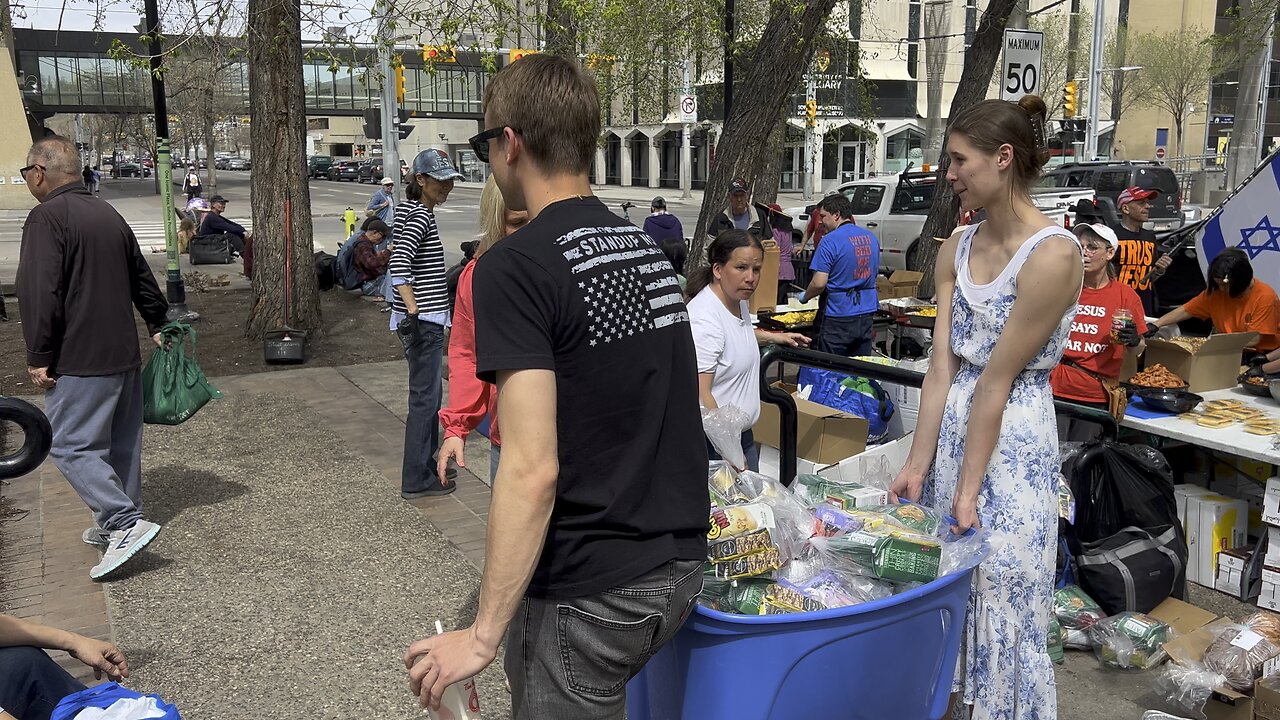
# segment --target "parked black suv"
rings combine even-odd
[[[1114,203],[1122,191],[1133,186],[1159,190],[1160,194],[1151,201],[1149,227],[1158,233],[1179,228],[1183,225],[1184,219],[1177,179],[1172,170],[1154,162],[1116,161],[1112,162],[1094,162],[1068,163],[1054,167],[1046,172],[1040,186],[1067,188],[1093,188],[1098,198],[1108,198]]]
[[[328,170],[327,176],[330,181],[354,181],[358,180],[358,170],[360,161],[354,160],[347,160],[333,164]]]

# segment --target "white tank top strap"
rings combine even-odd
[[[970,250],[973,237],[981,223],[977,223],[968,227],[961,236],[955,257],[955,269],[958,279],[962,274],[962,268],[967,267]]]
[[[1055,226],[1042,229],[1024,241],[999,275],[989,283],[980,285],[973,282],[968,261],[972,235],[976,231],[976,227],[964,236],[957,254],[957,283],[972,301],[983,302],[991,297],[1011,278],[1016,278],[1027,258],[1044,240],[1055,235],[1060,235],[1071,239],[1078,244],[1078,239],[1067,230]]]

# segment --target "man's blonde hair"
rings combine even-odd
[[[474,257],[479,257],[500,240],[504,238],[506,225],[505,218],[506,208],[503,196],[491,174],[482,191],[480,202],[480,235]]]
[[[484,93],[484,110],[491,127],[507,126],[521,135],[525,150],[544,173],[579,174],[588,172],[593,164],[601,127],[599,96],[594,79],[574,61],[553,55],[536,54],[526,56],[504,68],[493,77]]]

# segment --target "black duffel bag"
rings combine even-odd
[[[220,234],[202,235],[193,237],[189,244],[189,261],[192,265],[211,264],[229,264],[232,260],[232,249],[231,236],[225,233]]]
[[[1179,527],[1174,524],[1147,529],[1128,527],[1103,540],[1081,543],[1081,551],[1075,558],[1078,585],[1110,616],[1126,611],[1149,612],[1170,596],[1181,597],[1185,590],[1185,570],[1188,552]]]

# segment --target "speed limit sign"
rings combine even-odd
[[[1039,95],[1041,86],[1042,51],[1044,39],[1043,32],[1005,29],[1004,34],[1004,48],[1002,72],[1000,78],[1002,99],[1017,102],[1023,95],[1034,94]]]

